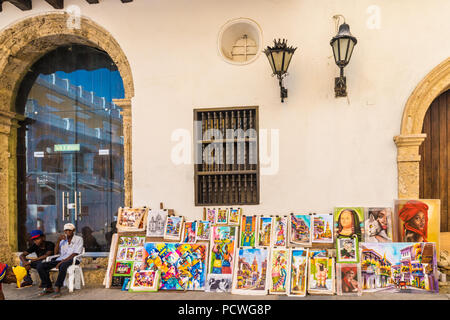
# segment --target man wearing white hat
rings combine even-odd
[[[53,259],[49,262],[44,262],[39,265],[37,269],[42,282],[42,286],[45,288],[41,294],[44,295],[54,292],[59,295],[60,293],[60,289],[63,285],[67,273],[67,269],[73,262],[74,257],[82,253],[83,247],[83,238],[74,234],[75,226],[70,223],[64,224],[64,234],[60,235],[60,236],[55,247],[55,255],[59,255],[59,257]],[[53,267],[59,270],[57,279],[55,283],[55,291],[53,291],[52,284],[49,274],[49,272]]]

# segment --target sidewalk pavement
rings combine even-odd
[[[360,296],[326,296],[308,295],[305,297],[290,297],[279,295],[253,296],[245,295],[235,295],[228,293],[213,293],[198,291],[176,292],[161,291],[154,293],[134,293],[121,291],[120,289],[106,289],[102,287],[89,287],[69,293],[67,288],[62,288],[60,297],[54,297],[53,294],[42,296],[38,296],[41,291],[36,285],[31,287],[17,289],[15,284],[4,285],[3,290],[6,300],[293,300],[392,300],[450,300],[450,294],[410,293],[398,293],[394,294],[384,293],[367,293]]]

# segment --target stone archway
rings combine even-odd
[[[131,99],[134,95],[134,87],[131,69],[127,59],[120,46],[110,33],[88,18],[80,17],[79,28],[74,28],[71,22],[71,16],[66,12],[53,12],[27,18],[12,25],[0,32],[0,262],[12,262],[12,253],[17,247],[16,221],[17,193],[16,180],[17,172],[15,151],[18,123],[24,117],[15,112],[15,99],[22,80],[31,65],[46,53],[62,45],[73,44],[86,45],[100,49],[108,53],[117,66],[123,80],[125,99],[114,100],[123,110],[124,141],[130,141],[127,135],[131,135]],[[125,143],[124,147],[125,167],[125,205],[132,206],[131,175],[131,143]]]
[[[419,147],[426,137],[422,132],[423,120],[428,109],[435,98],[450,88],[450,57],[449,57],[433,69],[417,86],[409,98],[405,106],[402,119],[400,135],[393,137],[397,146],[398,182],[398,198],[419,198],[419,166],[420,160]]]

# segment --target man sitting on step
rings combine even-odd
[[[64,233],[59,238],[55,250],[55,255],[60,254],[58,258],[54,258],[49,262],[44,262],[38,265],[37,269],[43,285],[45,289],[43,291],[40,295],[45,295],[54,292],[58,295],[60,295],[60,291],[66,277],[68,267],[73,264],[74,257],[82,253],[83,247],[83,238],[74,234],[75,230],[75,226],[70,223],[64,225]],[[58,276],[55,285],[55,291],[53,291],[52,284],[49,273],[52,268],[58,269]]]

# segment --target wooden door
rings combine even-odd
[[[420,198],[425,199],[441,199],[441,232],[450,232],[450,220],[448,207],[449,203],[449,177],[450,160],[449,156],[450,136],[450,89],[435,99],[425,115],[422,132],[427,134],[427,137],[421,146],[419,152],[421,156],[420,167]]]

